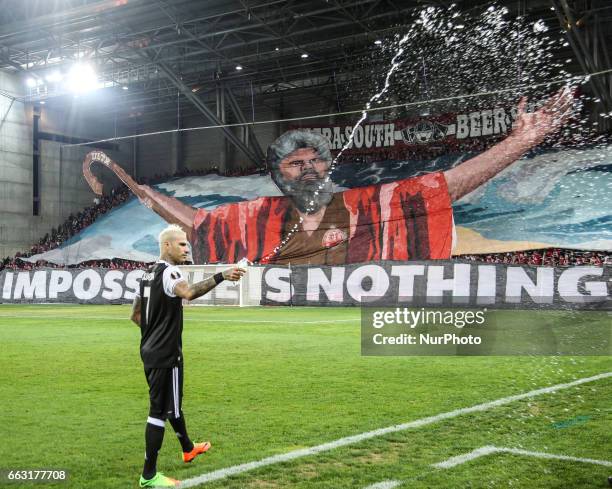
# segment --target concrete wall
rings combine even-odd
[[[75,213],[92,204],[95,197],[83,177],[82,168],[83,156],[94,147],[65,147],[59,150],[63,143],[57,141],[40,140],[40,212],[38,216],[33,216],[33,112],[31,103],[16,102],[0,95],[0,258],[13,255],[19,251],[25,251],[54,227],[62,223],[71,213]],[[114,136],[112,123],[97,120],[94,115],[81,113],[77,105],[64,107],[62,111],[44,104],[40,110],[39,130],[43,132],[92,139],[107,138]],[[23,82],[17,76],[0,71],[0,90],[19,96],[23,95]],[[130,173],[132,164],[132,144],[129,140],[118,145],[117,150],[107,152]],[[94,170],[108,191],[121,183],[108,170],[101,168]]]
[[[0,257],[5,257],[22,248],[33,233],[39,220],[32,218],[32,140],[31,111],[24,103],[10,100],[0,94]],[[0,71],[0,86],[2,90],[17,96],[21,95],[22,86],[19,80]]]

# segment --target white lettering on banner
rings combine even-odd
[[[482,113],[482,136],[488,136],[493,134],[492,110],[483,110]]]
[[[536,284],[532,281],[523,268],[517,267],[507,267],[506,293],[505,294],[506,302],[513,303],[520,303],[522,299],[522,290],[524,289],[534,302],[539,304],[552,303],[554,294],[554,268],[537,267],[537,273]]]
[[[111,270],[106,273],[104,277],[104,284],[105,288],[102,293],[102,297],[107,300],[117,300],[121,299],[123,292],[123,288],[120,282],[122,281],[125,272],[118,270]]]
[[[2,295],[3,299],[11,299],[11,294],[14,275],[12,272],[7,272],[5,276],[5,281],[3,285],[3,291]]]
[[[504,108],[495,108],[494,111],[494,121],[493,134],[501,134],[507,132],[506,114]]]
[[[371,148],[373,145],[373,139],[372,134],[374,127],[375,126],[369,125],[365,126],[364,125],[365,140],[365,144],[366,148]]]
[[[56,299],[59,293],[63,293],[69,291],[72,285],[72,275],[69,271],[61,270],[53,270],[50,274],[49,285],[48,298],[52,299]]]
[[[341,131],[341,127],[334,127],[333,130],[333,139],[330,143],[335,147],[342,148],[343,144],[340,131]]]
[[[14,294],[14,299],[21,299],[23,294],[23,299],[34,299],[32,298],[42,299],[46,298],[46,271],[35,271],[30,281],[30,272],[18,272],[16,280]]]
[[[607,287],[605,282],[584,282],[584,288],[590,294],[582,294],[578,289],[579,282],[583,277],[592,276],[599,276],[603,275],[603,267],[576,267],[564,271],[559,278],[558,283],[558,290],[561,297],[567,301],[572,302],[586,302],[595,300],[607,296]]]
[[[286,303],[290,301],[297,305],[308,305],[337,303],[369,303],[368,298],[374,298],[393,303],[447,304],[502,305],[556,305],[562,307],[587,303],[588,308],[605,309],[610,307],[609,285],[610,267],[574,267],[566,269],[558,269],[547,267],[484,265],[437,261],[432,264],[397,264],[387,263],[359,265],[347,265],[343,267],[310,267],[302,266],[289,269],[282,267],[267,267],[261,289],[264,300]],[[599,277],[599,280],[586,280],[588,276]]]
[[[385,147],[393,146],[395,142],[395,131],[394,124],[385,124],[384,127],[384,143],[383,143]]]
[[[437,261],[429,263],[413,264],[409,262],[377,262],[360,265],[297,267],[250,267],[248,292],[250,304],[261,300],[284,304],[292,302],[297,305],[368,303],[369,297],[397,303],[444,304],[472,304],[497,306],[514,305],[527,307],[540,304],[569,308],[609,309],[611,304],[609,290],[612,267],[580,266],[556,269],[547,267],[466,264],[449,261]],[[33,301],[68,302],[79,301],[97,303],[112,301],[132,301],[144,271],[89,269],[68,270],[41,270],[16,272],[7,270],[0,272],[1,302],[29,302]],[[216,299],[229,299],[234,303],[239,296],[235,285],[227,282],[216,288],[214,293],[205,296],[197,302],[216,303]],[[189,282],[196,281],[207,274],[195,265],[189,272]]]
[[[91,156],[92,160],[101,162],[103,164],[108,167],[110,167],[111,161],[109,157],[103,152],[99,151],[95,151],[91,153]]]
[[[471,266],[468,264],[456,264],[453,268],[453,277],[449,278],[444,278],[444,266],[429,266],[427,272],[427,287],[426,296],[432,298],[432,303],[441,302],[444,295],[444,291],[452,291],[453,303],[468,303],[470,294],[470,274]],[[439,299],[437,302],[435,298]]]
[[[290,283],[291,270],[282,268],[271,268],[265,273],[264,278],[267,286],[277,291],[275,292],[268,290],[266,294],[266,298],[272,301],[282,303],[290,301],[294,292],[293,287]]]
[[[348,126],[346,126],[344,132],[344,138],[345,142],[350,140],[350,136],[352,132],[352,127]],[[347,149],[349,149],[353,148],[353,141],[352,139]],[[391,144],[392,146],[395,142],[394,135],[393,134],[393,139]],[[334,149],[341,149],[339,148],[331,148]]]
[[[389,287],[389,278],[384,268],[378,265],[365,265],[354,270],[348,278],[346,284],[347,291],[351,297],[357,301],[361,302],[362,297],[384,297]],[[371,287],[367,290],[363,288],[363,280],[369,278],[371,282]]]
[[[494,304],[496,300],[496,267],[492,265],[479,265],[478,270],[477,302],[477,304]]]
[[[457,120],[456,139],[463,139],[468,137],[470,133],[470,127],[469,129],[468,119],[467,115],[457,115]]]
[[[76,298],[83,300],[90,300],[96,297],[99,293],[101,288],[102,280],[98,272],[92,268],[79,273],[74,279],[73,284],[73,292]]]
[[[454,123],[446,125],[439,122],[435,119],[422,119],[409,123],[401,122],[398,130],[395,123],[388,123],[364,124],[356,127],[354,136],[351,142],[352,126],[335,126],[304,128],[322,135],[328,139],[332,150],[340,150],[350,140],[349,149],[393,147],[397,141],[409,144],[425,144],[454,136],[457,139],[485,137],[507,133],[517,116],[517,106],[507,110],[501,107],[495,108],[471,112],[466,114],[456,114]]]
[[[359,148],[363,147],[364,139],[364,133],[363,126],[359,125],[355,130],[353,141],[354,147]]]
[[[424,265],[400,265],[400,266],[391,266],[391,276],[399,276],[398,293],[398,298],[401,300],[409,300],[413,298],[414,294],[414,279],[416,275],[424,275],[425,268]]]
[[[133,270],[127,274],[125,284],[126,289],[123,295],[124,299],[132,300],[136,295],[138,291],[140,280],[145,271],[141,270]]]
[[[319,301],[321,289],[326,295],[328,300],[334,302],[342,302],[344,298],[343,289],[345,274],[345,269],[342,267],[331,267],[331,279],[328,279],[324,271],[320,268],[308,268],[307,296],[307,300],[312,301]]]
[[[332,140],[332,128],[326,127],[322,128],[321,129],[321,134],[325,137],[330,141],[331,144]]]
[[[481,136],[481,112],[473,112],[469,114],[470,128],[470,137],[477,137]]]

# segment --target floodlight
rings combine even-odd
[[[98,88],[97,76],[92,66],[85,63],[78,63],[72,67],[68,75],[68,86],[73,92],[82,93]]]

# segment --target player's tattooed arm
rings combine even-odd
[[[132,310],[130,318],[136,325],[140,327],[141,311],[141,297],[139,296],[135,296],[132,306]]]
[[[204,280],[190,285],[185,281],[178,282],[174,288],[174,294],[177,296],[190,301],[202,296],[214,288],[223,280],[238,281],[246,271],[241,268],[235,267],[233,268],[227,269]]]

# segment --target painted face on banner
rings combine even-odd
[[[301,148],[294,151],[282,160],[278,168],[274,170],[276,183],[284,194],[290,197],[298,209],[303,212],[314,213],[331,202],[333,194],[333,187],[331,179],[326,180],[331,162],[320,158],[318,152],[312,148]]]

